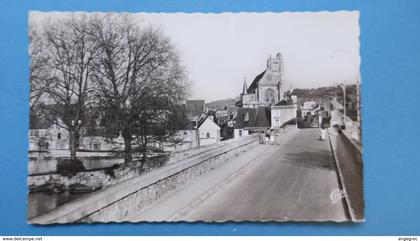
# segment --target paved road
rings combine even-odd
[[[283,137],[279,145],[261,145],[250,151],[244,153],[236,160],[231,161],[229,166],[223,167],[198,180],[178,191],[168,196],[142,213],[134,215],[133,221],[158,221],[162,220],[173,221],[234,221],[253,220],[264,221],[277,220],[284,221],[293,220],[297,221],[324,220],[344,221],[349,220],[343,198],[336,201],[331,201],[331,193],[340,189],[335,164],[331,152],[328,141],[318,141],[320,129],[294,129]],[[209,183],[216,183],[208,187]]]

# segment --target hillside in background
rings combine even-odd
[[[319,100],[326,97],[333,96],[337,95],[338,99],[342,99],[342,91],[340,87],[334,86],[324,87],[306,89],[300,88],[293,89],[292,94],[298,96],[298,102],[313,100]],[[217,100],[206,103],[205,105],[209,110],[213,110],[215,111],[220,110],[224,110],[227,106],[227,110],[234,111],[238,108],[235,105],[235,101],[238,99],[232,98],[228,98],[226,99]],[[346,88],[346,93],[348,101],[354,100],[356,93],[356,85],[347,85]]]
[[[328,96],[333,96],[337,93],[338,95],[342,94],[342,90],[339,88],[335,86],[332,86],[328,87],[323,87],[307,89],[293,89],[293,93],[292,94],[297,96],[299,97],[312,98],[316,99]],[[355,94],[356,90],[356,86],[354,85],[349,85],[347,86],[346,87],[346,94]]]
[[[224,110],[226,106],[227,108],[227,110],[234,110],[238,107],[235,106],[235,98],[229,98],[225,99],[213,101],[206,103],[206,107],[209,109],[217,111],[218,110]]]

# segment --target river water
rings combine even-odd
[[[89,193],[70,193],[69,190],[61,193],[45,192],[30,192],[28,195],[28,217],[31,218],[43,214],[56,208],[66,203],[74,200],[82,196],[89,195]],[[30,153],[30,159],[28,165],[28,171],[30,175],[39,175],[56,172],[57,163],[60,161],[63,156],[67,155],[67,153],[62,153],[58,152],[54,153],[49,152],[47,153]],[[120,158],[110,157],[110,153],[89,153],[84,152],[78,153],[79,161],[80,159],[87,170],[100,169],[113,166],[115,164],[119,164],[124,163],[124,159]],[[93,155],[95,158],[91,159]]]
[[[90,193],[70,193],[68,190],[61,193],[45,192],[29,192],[28,197],[28,217],[31,218],[41,214],[43,214],[56,208],[66,203],[74,200]],[[44,153],[34,152],[29,155],[30,159],[28,165],[28,171],[30,175],[48,173],[54,173],[56,170],[57,164],[62,157],[68,154],[66,151],[57,151],[53,152],[48,152]],[[111,153],[104,153],[82,152],[78,154],[80,159],[87,170],[92,169],[99,169],[109,167],[115,164],[119,164],[125,161],[121,158],[110,158]],[[91,159],[92,155],[96,157],[95,159]],[[99,157],[104,157],[103,159]]]
[[[47,212],[54,209],[59,206],[63,205],[65,203],[76,199],[80,197],[89,194],[87,193],[80,193],[74,194],[67,191],[60,193],[41,192],[29,193],[28,196],[28,217],[31,218]]]

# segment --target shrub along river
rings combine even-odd
[[[71,192],[68,187],[64,188],[62,184],[52,184],[51,181],[45,185],[46,187],[44,191],[30,192],[28,194],[28,218],[30,218],[43,214],[56,208],[68,202],[89,194],[88,192]],[[61,153],[41,153],[30,153],[29,158],[28,171],[30,176],[46,176],[57,172],[57,163],[67,158]],[[116,164],[123,164],[125,159],[117,157],[112,153],[106,153],[102,152],[96,153],[88,152],[82,152],[78,157],[87,171],[102,170],[113,166]],[[144,171],[160,167],[166,163],[168,159],[167,156],[161,156],[158,154],[150,154],[144,167]],[[127,167],[120,169],[118,169],[120,174],[117,178],[113,179],[112,183],[118,182],[130,177],[129,175],[124,177],[120,175],[127,172]],[[132,170],[130,174],[138,172]],[[91,184],[87,184],[87,188],[93,185]],[[89,174],[93,172],[85,172]],[[79,186],[83,189],[83,185]]]

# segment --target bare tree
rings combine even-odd
[[[44,96],[52,80],[51,81],[50,69],[48,69],[48,63],[49,59],[45,52],[46,47],[45,42],[42,37],[36,29],[35,26],[30,23],[29,28],[29,42],[30,70],[30,107],[31,113],[35,107],[38,103],[40,99]]]
[[[47,101],[48,110],[44,116],[54,123],[68,130],[69,134],[70,160],[76,160],[76,152],[81,128],[84,124],[84,120],[88,104],[92,104],[92,86],[93,66],[96,53],[95,43],[92,39],[88,15],[72,15],[45,25],[42,34],[42,50],[40,53],[44,60],[39,63],[34,52],[31,70],[31,85],[35,86],[30,91],[38,100],[41,93],[48,96]],[[38,78],[38,72],[45,72],[42,77]],[[37,64],[43,65],[39,68],[43,71],[38,71]],[[39,79],[49,80],[43,81],[35,82]],[[37,90],[42,90],[40,94],[36,94]],[[58,119],[62,119],[61,123]]]
[[[181,65],[177,53],[167,37],[161,31],[150,26],[144,28],[141,23],[135,22],[129,15],[121,15],[109,14],[104,16],[99,14],[93,22],[93,34],[99,50],[101,52],[96,70],[96,84],[101,104],[105,106],[107,114],[107,127],[121,132],[124,139],[125,146],[124,150],[125,162],[131,162],[133,150],[132,145],[134,138],[140,138],[140,146],[145,159],[148,143],[148,137],[154,135],[152,129],[164,122],[168,115],[172,111],[172,107],[185,98],[188,88],[184,69]]]

